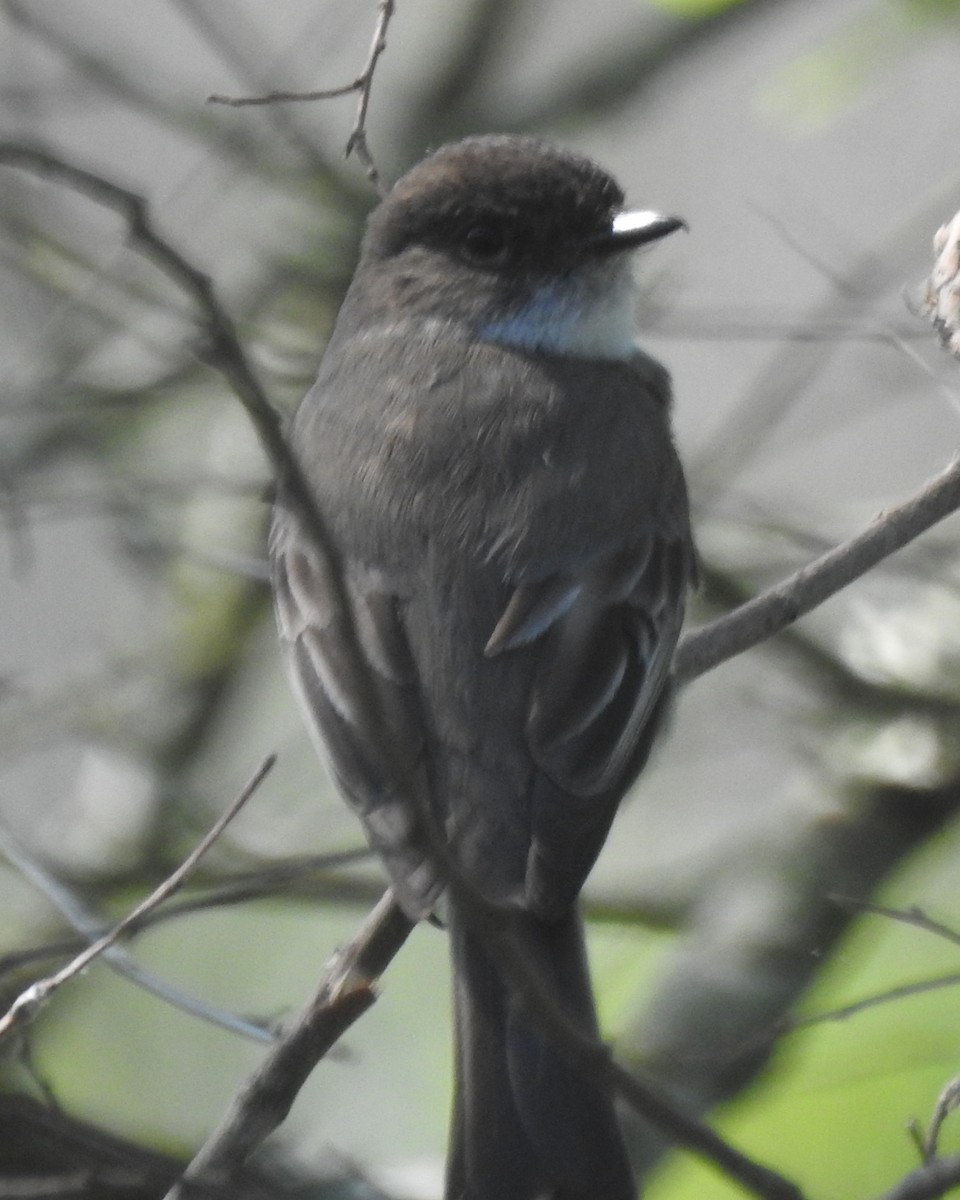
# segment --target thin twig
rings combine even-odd
[[[883,1004],[940,989],[960,985],[960,973],[953,973],[897,986],[840,1007],[804,1017],[786,1019],[778,1025],[778,1032],[784,1034],[823,1023],[843,1021],[866,1010]]]
[[[272,91],[259,96],[235,97],[215,93],[207,96],[207,103],[232,107],[259,106],[277,103],[318,101],[330,99],[356,92],[362,87],[363,77],[359,76],[354,81],[334,88],[302,92]]]
[[[116,972],[163,1001],[202,1020],[262,1043],[271,1043],[275,1036],[272,1029],[212,1005],[173,986],[141,967],[120,946],[110,945],[101,952],[107,964]],[[22,846],[9,830],[0,823],[0,851],[22,876],[34,885],[81,936],[81,946],[89,947],[104,936],[103,923],[79,898],[58,880]],[[129,935],[143,928],[150,916],[155,914],[149,910],[136,919],[129,917],[124,932]]]
[[[285,481],[296,475],[296,468],[285,444],[279,420],[246,357],[232,321],[219,302],[209,277],[190,262],[154,229],[145,197],[97,174],[75,165],[41,147],[28,144],[0,142],[0,164],[20,168],[65,184],[96,203],[117,213],[125,220],[131,242],[194,302],[203,316],[207,339],[205,358],[225,375],[248,413],[275,468]]]
[[[827,342],[860,343],[902,346],[911,341],[926,343],[930,337],[925,329],[881,323],[856,317],[814,317],[802,325],[790,312],[779,313],[770,305],[761,307],[678,304],[670,306],[668,323],[661,323],[656,315],[647,318],[645,328],[654,332],[658,340],[702,341],[724,343],[733,341],[766,343],[775,338],[783,342]]]
[[[723,662],[768,639],[834,595],[960,507],[960,458],[955,459],[908,501],[881,514],[867,529],[837,546],[726,615],[703,626],[683,638],[674,657],[673,674],[679,686],[687,683]]]
[[[778,215],[761,207],[758,211],[777,233],[784,243],[831,284],[837,294],[846,299],[855,299],[858,293],[845,276],[836,270],[826,258],[815,254],[799,240]],[[887,344],[897,349],[916,367],[943,392],[953,407],[957,408],[958,400],[955,390],[941,382],[933,369],[907,342],[889,322],[883,321],[879,327]]]
[[[905,1128],[907,1135],[917,1152],[919,1158],[921,1162],[928,1162],[930,1157],[927,1152],[925,1135],[919,1121],[914,1117],[909,1117],[905,1124]]]
[[[331,88],[303,92],[277,91],[254,97],[232,97],[220,94],[209,95],[206,102],[234,107],[271,105],[281,103],[323,101],[358,92],[358,102],[354,125],[348,137],[345,148],[345,158],[354,153],[362,165],[371,183],[381,196],[386,193],[368,145],[366,124],[372,88],[378,62],[387,45],[386,38],[387,30],[395,10],[395,0],[379,0],[377,19],[367,60],[361,72],[352,82]]]
[[[265,1139],[284,1120],[301,1087],[315,1066],[347,1029],[375,1002],[377,981],[414,927],[386,892],[347,947],[331,961],[310,1003],[286,1029],[252,1076],[238,1092],[219,1127],[213,1132],[165,1200],[187,1200],[195,1187],[228,1188],[236,1172]]]
[[[902,1178],[893,1188],[884,1193],[878,1200],[938,1200],[953,1188],[960,1184],[960,1156],[936,1159],[923,1165]]]
[[[181,887],[193,869],[256,790],[276,761],[275,754],[266,758],[245,787],[200,842],[175,871],[106,934],[93,943],[56,973],[36,982],[20,994],[0,1021],[0,1040],[11,1031],[33,1020],[56,990],[77,975],[108,950],[145,914],[158,906]]]
[[[341,653],[355,665],[353,676],[362,694],[357,697],[371,721],[381,729],[380,746],[386,771],[398,779],[404,774],[388,723],[383,719],[382,706],[364,667],[364,657],[357,640],[352,609],[344,589],[339,557],[304,475],[287,444],[280,421],[248,359],[229,314],[219,300],[210,278],[193,264],[154,228],[145,197],[36,146],[0,141],[0,165],[12,166],[55,179],[125,218],[132,243],[195,303],[206,333],[206,361],[226,379],[251,420],[288,503],[300,519],[324,567],[332,618],[339,622]]]
[[[802,353],[789,337],[784,346],[765,363],[738,399],[737,408],[710,442],[708,453],[701,456],[696,473],[698,502],[703,505],[729,480],[737,477],[763,450],[774,430],[817,376],[823,372],[840,342],[825,345],[814,355]],[[829,296],[812,304],[797,323],[799,328],[850,313],[852,297],[875,297],[903,280],[903,272],[914,267],[910,255],[920,232],[942,209],[944,199],[956,185],[952,182],[925,202],[923,213],[912,215],[887,233],[879,244],[859,253],[844,277],[840,296],[833,288]]]
[[[923,1145],[925,1161],[930,1162],[936,1158],[940,1132],[945,1121],[960,1105],[960,1077],[955,1077],[940,1092]]]
[[[950,927],[931,918],[920,908],[915,906],[905,910],[885,906],[861,899],[832,894],[829,898],[835,903],[852,912],[884,916],[898,923],[912,926],[933,934],[955,945],[960,946],[960,933]]]
[[[374,901],[381,891],[373,880],[360,879],[353,875],[336,875],[311,883],[308,877],[337,867],[371,858],[372,850],[362,849],[284,860],[270,867],[227,875],[196,884],[194,893],[141,917],[127,932],[131,936],[160,924],[212,909],[240,904],[282,894],[292,898],[319,900],[329,903],[364,907]],[[63,938],[0,955],[0,980],[11,971],[20,970],[32,963],[62,958],[76,953],[93,938],[102,936],[104,924],[92,924],[80,938]],[[125,872],[116,878],[103,882],[101,890],[125,886],[129,881],[130,872]],[[0,846],[2,846],[2,826],[0,826]]]

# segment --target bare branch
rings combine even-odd
[[[936,1157],[940,1132],[945,1121],[960,1105],[960,1077],[954,1077],[942,1090],[938,1097],[923,1146],[925,1161],[932,1162]]]
[[[276,755],[270,755],[264,761],[241,792],[179,867],[150,894],[107,933],[89,946],[58,972],[34,983],[17,998],[0,1021],[0,1040],[14,1029],[34,1019],[57,989],[80,973],[96,959],[107,951],[146,913],[155,908],[180,888],[197,864],[256,790],[276,761]]]
[[[231,97],[219,94],[210,95],[206,102],[234,107],[271,105],[281,103],[323,101],[355,93],[359,96],[354,125],[346,142],[345,157],[355,154],[363,166],[369,180],[381,196],[385,191],[376,165],[368,146],[366,125],[372,87],[378,61],[385,50],[387,29],[395,11],[395,0],[379,0],[377,19],[368,58],[361,72],[352,82],[332,88],[303,92],[275,91],[257,97]]]
[[[369,682],[355,632],[352,610],[344,591],[338,556],[301,469],[286,443],[280,421],[246,355],[230,316],[221,304],[209,277],[196,267],[153,227],[145,197],[33,145],[0,142],[0,165],[13,166],[52,178],[125,217],[132,243],[194,302],[204,323],[207,339],[206,360],[225,377],[249,416],[291,506],[303,522],[325,568],[330,588],[329,600],[341,625],[341,651],[355,663],[354,677],[363,694],[357,697],[372,721],[379,721],[381,753],[388,773],[400,760],[389,727],[382,717],[381,705],[375,689]],[[398,766],[392,775],[399,779],[404,773]]]
[[[191,996],[143,968],[118,945],[109,945],[102,952],[105,962],[116,972],[163,1001],[195,1017],[262,1043],[275,1040],[271,1029],[240,1016],[209,1004],[198,997]],[[39,890],[81,936],[80,945],[87,947],[104,937],[101,921],[75,894],[57,879],[21,845],[4,826],[0,824],[0,851],[15,868]],[[128,936],[143,928],[156,913],[151,907],[135,920],[131,913],[124,931]],[[4,960],[0,958],[0,974]],[[49,950],[43,957],[50,957]],[[69,952],[76,953],[72,946]]]
[[[358,91],[362,84],[362,76],[350,83],[329,89],[301,92],[274,91],[255,97],[233,97],[215,93],[207,96],[207,103],[233,107],[258,106],[290,102],[305,102],[332,99]]]
[[[830,897],[833,902],[853,912],[872,914],[886,917],[898,923],[912,926],[933,934],[955,945],[960,946],[960,933],[948,926],[931,918],[920,908],[915,906],[905,910],[898,909],[854,898],[835,895]]]
[[[227,1187],[238,1170],[269,1134],[281,1124],[309,1074],[347,1028],[376,1001],[376,982],[414,927],[386,892],[347,947],[332,959],[312,1000],[289,1026],[252,1076],[239,1091],[221,1123],[189,1165],[180,1180],[167,1195],[166,1200],[185,1200],[193,1194],[192,1186]]]
[[[166,904],[161,909],[145,914],[130,927],[127,934],[132,936],[148,928],[207,910],[283,895],[287,897],[362,907],[375,901],[380,891],[372,881],[345,874],[326,874],[337,867],[370,858],[373,852],[365,848],[319,855],[288,858],[264,868],[212,876],[194,885],[195,891],[184,899]],[[0,955],[0,979],[9,972],[22,969],[31,964],[72,955],[104,932],[103,924],[92,920],[81,937],[62,938]],[[100,890],[108,892],[130,886],[130,871],[124,871],[109,879],[99,878]],[[0,826],[0,845],[6,853],[9,839]],[[74,903],[80,907],[77,918],[84,912],[81,902],[74,896]],[[81,926],[68,916],[77,929]]]
[[[180,1182],[164,1200],[187,1200],[186,1184],[226,1188],[235,1173],[270,1133],[281,1124],[309,1073],[342,1035],[376,1000],[375,983],[414,928],[387,892],[345,950],[333,960],[310,1004],[285,1032],[235,1098],[222,1123],[196,1155]],[[661,1128],[676,1144],[703,1157],[762,1200],[803,1200],[801,1190],[778,1174],[746,1157],[699,1121],[684,1114],[615,1061],[605,1045],[580,1033],[563,1015],[514,946],[499,912],[485,905],[482,912],[472,908],[471,917],[478,920],[494,954],[522,998],[574,1068],[593,1083],[616,1090],[635,1111]]]
[[[947,1158],[936,1159],[923,1165],[904,1177],[891,1189],[883,1194],[878,1200],[937,1200],[960,1183],[960,1155]]]
[[[960,985],[960,972],[900,985],[839,1007],[805,1017],[784,1020],[779,1026],[779,1032],[786,1033],[831,1021],[842,1021],[869,1009],[890,1002],[927,992]]]
[[[219,302],[209,277],[192,264],[154,229],[144,197],[34,145],[0,142],[0,165],[13,166],[63,183],[97,203],[116,212],[125,219],[132,243],[197,305],[204,318],[208,340],[206,356],[227,378],[253,421],[266,450],[278,472],[286,479],[295,469],[281,433],[280,423],[243,351],[233,323]]]
[[[880,515],[867,529],[825,553],[778,584],[724,616],[705,625],[684,637],[674,657],[674,680],[681,686],[786,628],[960,507],[960,458],[956,459],[905,503]]]

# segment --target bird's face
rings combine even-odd
[[[679,219],[625,210],[622,192],[614,180],[591,161],[530,137],[486,137],[471,139],[446,147],[407,173],[370,218],[358,275],[370,300],[398,319],[435,317],[460,323],[473,338],[534,350],[596,358],[625,358],[633,351],[633,284],[629,252],[682,226]]]

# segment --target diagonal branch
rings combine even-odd
[[[233,322],[218,297],[212,281],[155,229],[145,197],[34,145],[0,141],[0,164],[20,168],[66,185],[100,205],[114,211],[126,220],[132,244],[194,302],[206,334],[205,360],[223,375],[247,412],[289,503],[303,522],[327,570],[331,601],[341,622],[342,651],[359,665],[354,675],[364,693],[359,698],[372,720],[379,717],[381,752],[390,767],[398,757],[374,689],[362,668],[363,658],[356,637],[351,608],[343,586],[338,555],[300,467],[286,443],[279,418],[250,363]]]
[[[207,1188],[229,1187],[238,1169],[284,1119],[309,1074],[347,1028],[375,1002],[378,978],[411,933],[413,926],[386,892],[348,946],[331,961],[311,1001],[286,1030],[236,1096],[218,1128],[210,1136],[165,1200],[187,1200],[197,1186]]]
[[[262,1043],[270,1043],[274,1038],[273,1031],[264,1025],[209,1004],[201,998],[187,994],[141,966],[120,946],[112,944],[103,948],[102,955],[107,965],[117,973],[169,1004],[196,1017]],[[70,945],[69,953],[76,954],[104,937],[102,923],[94,913],[21,845],[8,829],[0,824],[0,852],[63,916],[78,933],[80,950]],[[127,917],[122,930],[124,936],[132,936],[159,915],[155,904]],[[3,972],[4,957],[8,962],[11,956],[4,956],[0,961],[0,976]],[[36,961],[37,953],[35,947],[27,961]]]
[[[19,995],[0,1021],[0,1039],[35,1018],[56,990],[88,967],[91,963],[111,949],[123,935],[143,917],[180,889],[193,869],[257,789],[274,764],[277,756],[270,754],[241,792],[177,869],[109,931],[90,945],[56,973],[36,982]]]
[[[960,507],[960,456],[908,501],[879,515],[865,530],[823,554],[774,586],[730,612],[683,637],[674,659],[673,669],[675,681],[681,686],[776,634],[837,593]]]
[[[956,946],[960,946],[960,932],[930,917],[924,910],[917,906],[903,910],[847,896],[835,895],[830,898],[839,906],[855,914],[865,913],[885,917],[895,922],[921,929],[945,940]]]

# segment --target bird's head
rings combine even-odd
[[[623,192],[612,177],[589,159],[532,136],[477,136],[441,148],[402,177],[369,219],[357,276],[368,321],[427,319],[457,322],[471,337],[526,349],[599,358],[625,358],[633,351],[634,301],[630,253],[684,226],[679,218],[625,208]]]

